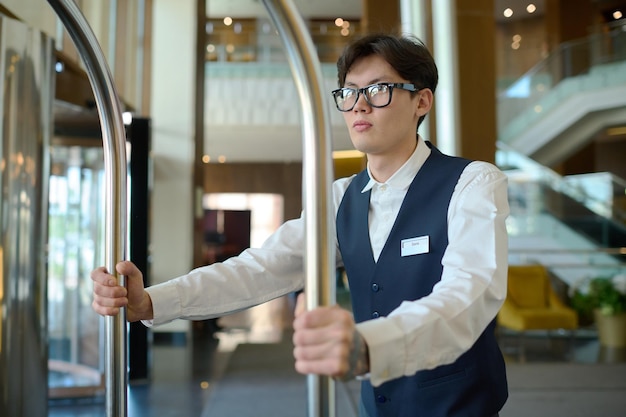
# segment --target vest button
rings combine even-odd
[[[378,284],[377,283],[373,283],[371,286],[372,291],[374,292],[378,292],[380,288]]]
[[[375,311],[372,314],[372,318],[379,318],[380,316],[379,312]]]
[[[376,397],[376,401],[379,403],[384,403],[388,400],[387,399],[384,395],[379,395]]]

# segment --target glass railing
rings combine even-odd
[[[257,62],[253,63],[235,62],[210,62],[205,64],[206,75],[210,81],[214,78],[243,78],[253,80],[261,80],[271,78],[292,79],[293,75],[287,62]],[[337,77],[337,69],[336,64],[322,63],[320,65],[323,78],[331,80],[335,84]]]
[[[540,263],[550,267],[551,271],[563,281],[571,285],[590,276],[613,275],[626,272],[626,227],[623,203],[626,187],[623,180],[604,173],[581,176],[564,177],[513,150],[499,149],[496,162],[509,176],[509,198],[511,213],[507,222],[510,243],[509,260],[511,264]]]
[[[568,97],[582,91],[606,88],[619,84],[626,85],[626,22],[621,22],[605,32],[596,33],[586,38],[561,44],[558,49],[537,64],[533,68],[503,91],[498,94],[498,135],[500,141],[506,142],[511,140],[526,129],[529,123],[537,120]]]
[[[496,158],[498,166],[510,172],[519,172],[518,177],[540,183],[555,193],[561,194],[583,206],[591,213],[607,219],[626,230],[626,181],[611,173],[605,172],[562,176],[549,168],[518,152],[500,143]]]
[[[260,18],[255,21],[242,22],[234,24],[232,28],[227,27],[215,21],[207,23],[208,31],[205,58],[207,62],[260,62],[264,63],[275,62],[287,63],[283,43],[279,35],[274,29],[270,21],[264,18]],[[332,19],[327,21],[321,20],[310,20],[306,23],[319,59],[324,63],[335,63],[345,47],[359,36],[360,30],[360,24],[359,20],[343,21],[339,27]]]
[[[609,218],[619,224],[626,225],[626,181],[609,172],[587,173],[586,174],[570,175],[563,178],[564,182],[568,184],[568,190],[577,195],[580,202],[599,215]]]

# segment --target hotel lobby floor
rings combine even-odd
[[[306,417],[306,379],[293,371],[289,332],[269,332],[265,341],[262,333],[253,334],[237,326],[215,334],[192,332],[188,334],[156,334],[152,355],[153,368],[150,380],[142,383],[132,383],[129,388],[128,417]],[[531,334],[520,341],[524,347],[523,363],[519,350],[520,338],[512,334],[500,334],[501,346],[507,361],[510,397],[500,417],[624,417],[626,408],[626,350],[600,348],[593,331],[582,331],[573,339],[559,333],[550,338],[540,334]],[[50,404],[48,417],[105,417],[103,399],[99,398],[77,401],[55,401]],[[354,405],[358,398],[358,384],[337,384],[338,417],[355,417]]]

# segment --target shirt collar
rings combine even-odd
[[[389,187],[401,190],[406,190],[412,182],[417,173],[431,153],[431,149],[426,144],[424,140],[418,134],[418,144],[412,155],[410,157],[385,183]],[[361,192],[364,193],[369,191],[376,185],[382,185],[383,183],[380,183],[373,179],[368,163],[367,168],[367,172],[370,179]]]

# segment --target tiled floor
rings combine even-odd
[[[198,417],[202,416],[212,388],[224,370],[230,356],[237,343],[250,342],[270,341],[276,337],[276,330],[266,326],[267,321],[261,321],[264,325],[252,332],[246,331],[246,326],[254,326],[232,317],[223,322],[231,326],[215,337],[207,332],[193,332],[189,335],[180,334],[173,337],[163,334],[157,336],[152,351],[152,376],[149,382],[130,384],[128,399],[128,417]],[[573,340],[567,333],[557,333],[549,337],[541,333],[531,333],[522,339],[516,334],[501,332],[499,338],[502,349],[509,364],[519,370],[521,360],[527,364],[592,364],[615,363],[623,366],[626,362],[626,349],[603,349],[598,343],[594,330],[589,329],[577,332]],[[48,417],[106,417],[103,398],[50,402]],[[613,398],[626,398],[624,387],[604,390],[599,394],[621,401]],[[513,410],[509,409],[509,413],[501,416],[515,415]],[[305,410],[293,415],[305,415]],[[524,346],[523,356],[520,351],[520,345]],[[275,320],[283,325],[287,321]],[[277,312],[270,309],[272,315]]]
[[[224,330],[215,334],[210,330],[211,326],[193,326],[189,333],[153,333],[154,342],[151,352],[152,372],[150,380],[138,383],[131,381],[128,392],[128,417],[200,417],[212,386],[219,378],[221,373],[228,362],[228,358],[238,343],[271,343],[280,340],[283,330],[291,321],[290,311],[293,307],[292,299],[282,298],[246,311],[222,318],[219,322]],[[107,417],[103,397],[61,400],[56,399],[49,402],[48,417]]]
[[[200,416],[212,382],[217,378],[221,365],[225,364],[229,353],[218,350],[218,340],[210,335],[199,335],[195,337],[187,337],[183,334],[175,334],[174,337],[156,337],[152,352],[153,367],[150,382],[130,382],[128,394],[128,417],[163,417]],[[49,402],[49,417],[106,417],[104,398],[99,397],[90,399],[56,400]]]

